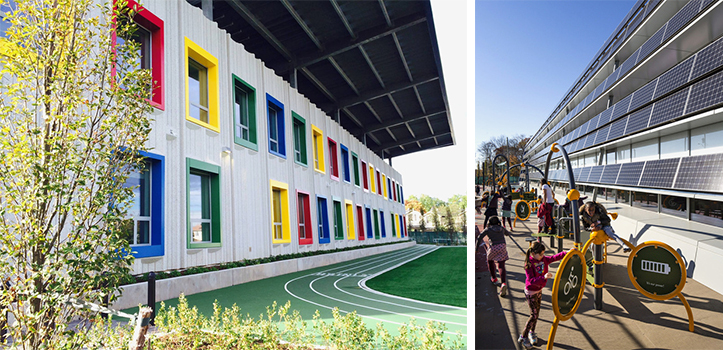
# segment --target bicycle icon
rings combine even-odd
[[[564,287],[564,294],[567,295],[571,289],[576,287],[578,282],[578,276],[574,275],[573,276],[574,269],[574,265],[571,269],[570,274],[566,283]]]

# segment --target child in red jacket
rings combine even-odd
[[[567,252],[562,252],[549,257],[545,256],[545,247],[542,243],[535,241],[527,251],[524,268],[526,273],[525,292],[526,299],[531,311],[531,315],[526,324],[523,334],[517,339],[527,350],[537,343],[537,337],[535,333],[535,329],[540,310],[542,290],[545,286],[548,278],[553,278],[555,275],[548,271],[548,266],[553,262],[563,259]]]

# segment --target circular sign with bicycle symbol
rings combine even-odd
[[[584,256],[579,250],[573,249],[568,252],[562,260],[559,266],[553,283],[552,292],[552,298],[553,310],[556,316],[560,321],[564,321],[572,317],[579,305],[583,295],[586,276],[585,260]]]

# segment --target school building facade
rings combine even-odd
[[[633,216],[618,220],[618,235],[638,241],[659,240],[667,243],[680,252],[686,262],[689,276],[720,292],[723,288],[713,267],[723,256],[723,28],[723,3],[711,0],[671,1],[640,0],[632,8],[548,117],[524,149],[527,161],[544,170],[550,148],[555,143],[563,145],[570,158],[575,184],[588,197],[597,188],[597,200],[607,202]],[[568,167],[559,151],[553,155],[547,177],[554,185],[564,190],[569,184]],[[539,179],[541,175],[533,173],[530,177]]]
[[[132,214],[132,247],[135,257],[134,274],[290,254],[406,240],[403,176],[390,165],[393,157],[454,143],[429,1],[354,3],[287,1],[179,1],[147,0],[135,19],[140,28],[135,40],[140,41],[144,63],[157,81],[152,102],[155,108],[147,171],[133,175],[128,184],[137,186]]]

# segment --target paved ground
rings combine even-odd
[[[723,295],[717,293],[692,279],[688,279],[682,292],[691,306],[695,323],[695,332],[688,332],[688,317],[684,306],[678,298],[662,301],[656,301],[643,296],[632,284],[627,274],[627,257],[617,245],[611,244],[608,251],[608,263],[604,265],[605,285],[603,295],[603,310],[595,310],[593,303],[593,287],[587,284],[579,309],[569,321],[560,322],[554,340],[554,347],[560,349],[723,349]],[[526,223],[518,221],[512,236],[507,238],[507,248],[511,259],[507,262],[509,293],[507,297],[501,299],[497,294],[498,288],[490,283],[486,264],[477,263],[476,276],[475,343],[477,349],[513,349],[517,347],[516,338],[522,331],[529,316],[529,310],[524,297],[524,272],[523,267],[524,251],[529,245],[524,239],[537,230],[534,213]],[[548,280],[547,287],[543,290],[542,307],[537,325],[537,333],[540,338],[540,344],[537,348],[545,348],[554,317],[551,302],[552,280]],[[565,240],[563,247],[566,251],[572,248],[572,240]],[[481,231],[482,217],[476,216],[476,222]],[[551,271],[556,272],[558,262],[551,265]],[[543,239],[544,243],[549,246],[549,239]],[[475,258],[487,260],[478,254]]]
[[[299,310],[304,320],[310,324],[314,313],[317,309],[325,321],[330,322],[332,308],[338,307],[342,315],[354,311],[363,318],[369,328],[375,328],[378,323],[382,322],[392,334],[398,334],[397,328],[403,323],[409,323],[410,318],[414,317],[418,325],[424,325],[429,319],[446,324],[450,338],[454,339],[459,331],[463,336],[466,343],[467,323],[467,309],[451,306],[423,302],[384,294],[365,287],[364,281],[384,272],[439,249],[448,249],[427,245],[417,245],[409,248],[328,266],[229,287],[203,293],[187,296],[188,304],[197,306],[202,313],[208,315],[212,313],[212,305],[215,299],[224,307],[231,307],[234,303],[238,305],[243,313],[256,317],[275,301],[282,306],[289,299],[293,310]],[[165,302],[167,306],[175,306],[178,299],[172,299]],[[132,313],[138,310],[123,310]]]

